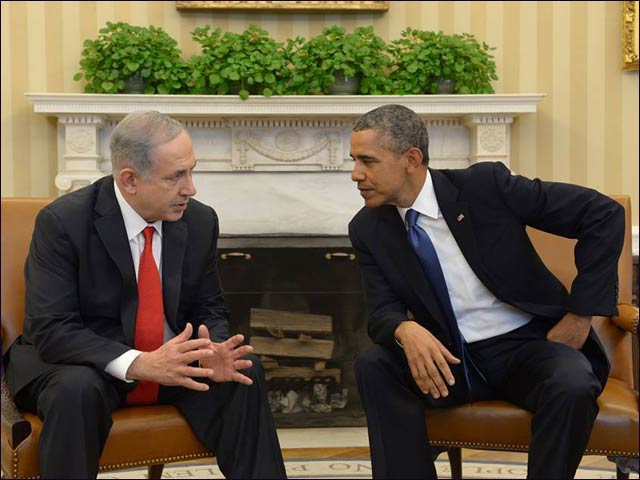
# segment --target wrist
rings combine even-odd
[[[406,334],[407,330],[412,326],[409,324],[415,324],[415,322],[410,320],[406,320],[399,323],[394,332],[394,337],[396,341],[402,345],[404,344],[403,338]]]

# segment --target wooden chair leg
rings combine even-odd
[[[451,479],[462,479],[461,448],[448,448],[447,451],[448,456],[451,469]]]
[[[616,476],[617,480],[628,480],[629,478],[629,473],[624,473],[616,464]]]
[[[157,465],[150,465],[148,468],[148,478],[151,479],[161,479],[162,474],[163,470],[164,464],[159,464]]]

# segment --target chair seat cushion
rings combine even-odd
[[[186,421],[175,407],[166,405],[131,407],[116,410],[113,415],[113,425],[100,461],[100,471],[123,469],[188,460],[202,457],[213,456],[197,439]],[[16,478],[35,477],[39,475],[38,438],[43,424],[36,415],[24,413],[25,418],[32,424],[32,434],[12,451],[4,438],[2,443],[3,463],[11,464],[11,472]],[[150,441],[149,435],[153,435],[153,441]]]
[[[531,440],[530,426],[532,414],[525,410],[505,401],[483,401],[457,407],[426,410],[427,431],[432,445],[485,449],[527,451]],[[638,457],[639,440],[638,409],[638,394],[625,383],[610,377],[604,391],[598,400],[600,410],[594,426],[586,454],[631,456]]]

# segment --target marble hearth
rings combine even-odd
[[[334,96],[252,97],[245,102],[234,96],[188,96],[57,94],[26,93],[37,113],[56,118],[58,126],[58,173],[55,179],[60,195],[79,188],[110,172],[109,138],[118,120],[131,111],[154,108],[183,122],[193,139],[198,163],[194,177],[198,192],[196,198],[213,206],[220,214],[222,235],[313,235],[346,236],[348,222],[363,202],[350,180],[349,135],[354,121],[362,114],[382,104],[398,103],[408,106],[425,118],[430,130],[432,165],[437,168],[461,168],[479,161],[501,161],[508,165],[510,161],[510,128],[520,115],[535,113],[543,94],[510,95],[351,96]]]

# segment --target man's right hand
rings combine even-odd
[[[180,386],[199,391],[206,391],[210,387],[206,384],[195,381],[192,377],[211,377],[213,373],[212,369],[190,366],[191,362],[200,361],[215,354],[209,347],[212,341],[207,338],[190,339],[193,333],[193,326],[188,322],[186,328],[178,335],[170,340],[154,351],[141,353],[132,363],[127,371],[127,379],[142,380],[152,381],[167,386]]]
[[[402,344],[412,376],[420,389],[425,395],[430,394],[435,399],[448,396],[447,384],[453,385],[455,381],[448,364],[459,364],[460,360],[449,352],[440,341],[427,330],[416,322],[408,320],[400,323],[395,331],[395,339]]]

